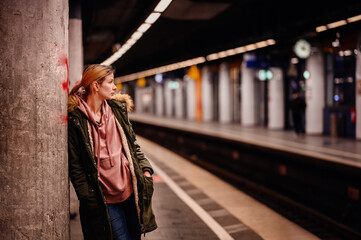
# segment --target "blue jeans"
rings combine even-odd
[[[108,204],[109,216],[112,225],[113,239],[116,240],[140,240],[140,228],[137,215],[134,199],[133,193],[128,199],[121,203],[112,204]]]

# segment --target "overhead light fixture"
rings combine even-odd
[[[344,56],[351,56],[352,55],[352,51],[350,50],[345,50],[344,52]]]
[[[117,52],[112,56],[116,57],[120,57],[124,54],[123,53],[119,51],[120,52]]]
[[[277,42],[273,39],[269,39],[265,41],[269,44],[267,45],[275,45],[276,43]]]
[[[298,64],[299,61],[298,58],[294,57],[295,58],[291,58],[291,63],[294,64]]]
[[[136,40],[134,38],[130,38],[126,43],[126,44],[133,45],[135,44]]]
[[[140,38],[142,38],[140,37],[144,34],[141,32],[136,32],[132,34],[131,39],[138,40]]]
[[[262,41],[244,46],[239,47],[232,49],[227,50],[216,53],[211,54],[207,55],[206,59],[209,61],[216,60],[220,58],[222,58],[238,54],[243,53],[248,51],[252,51],[256,49],[261,48],[272,45],[276,44],[276,41],[273,39],[267,39],[269,40]]]
[[[203,63],[207,60],[203,57],[199,57],[197,58],[191,59],[180,62],[167,65],[147,70],[136,73],[131,74],[115,78],[115,83],[131,81],[137,79],[150,76],[155,75],[159,73],[163,73],[169,71],[171,71],[194,65],[201,64],[199,63]]]
[[[228,55],[226,51],[222,51],[218,53],[218,56],[221,58],[227,57]]]
[[[347,21],[345,20],[342,20],[328,24],[327,25],[328,29],[336,28],[347,24]]]
[[[153,12],[148,16],[143,24],[138,28],[136,32],[135,31],[129,40],[117,51],[114,54],[100,64],[106,65],[110,65],[116,61],[135,44],[137,40],[139,40],[142,36],[150,27],[160,16],[163,11],[167,8],[172,1],[173,0],[161,0],[155,8]]]
[[[226,52],[228,55],[229,56],[237,54],[237,52],[233,49],[229,49],[231,50],[227,50]]]
[[[205,57],[200,57],[183,61],[181,62],[171,64],[135,73],[115,78],[115,82],[125,82],[130,81],[144,77],[175,70],[203,63],[207,60],[210,61],[245,52],[254,50],[258,48],[262,48],[268,46],[276,44],[276,41],[273,39],[267,39],[269,40],[261,41],[256,43],[227,50],[216,53],[210,54],[204,58]]]
[[[161,14],[156,12],[152,12],[154,13],[151,13],[147,19],[146,18],[145,23],[152,24],[159,18]]]
[[[127,43],[123,45],[122,49],[124,49],[124,51],[127,51],[132,45],[127,42]]]
[[[169,5],[172,1],[173,0],[161,0],[156,7],[155,6],[154,12],[163,12]]]
[[[347,18],[347,22],[351,23],[354,22],[361,20],[361,14],[353,17]]]
[[[337,38],[331,43],[334,48],[335,46],[335,48],[340,46],[340,40]]]
[[[219,57],[218,53],[213,53],[215,54],[211,54],[206,57],[208,61],[210,61],[214,60],[219,59]]]
[[[143,23],[137,30],[139,32],[144,33],[145,32],[150,28],[151,24],[147,23]]]
[[[255,43],[255,44],[257,48],[261,48],[265,47],[269,45],[267,42],[268,41],[263,41],[259,42]]]
[[[248,44],[250,45],[246,45],[245,48],[247,51],[251,51],[257,49],[257,46],[254,44]]]
[[[345,19],[347,20],[342,20],[331,23],[317,27],[316,28],[316,32],[321,32],[325,31],[329,29],[335,28],[346,25],[346,24],[356,22],[361,20],[361,14],[356,16]]]
[[[316,32],[322,32],[327,30],[327,27],[323,25],[323,26],[316,27]]]
[[[246,51],[245,47],[237,47],[239,48],[235,48],[234,51],[238,54],[242,53]]]

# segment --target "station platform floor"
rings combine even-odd
[[[309,156],[316,157],[323,160],[343,164],[354,167],[361,168],[361,141],[359,140],[336,137],[317,135],[311,135],[297,136],[293,130],[272,130],[265,127],[255,126],[257,127],[245,127],[235,123],[228,124],[213,122],[201,122],[175,118],[161,117],[145,114],[131,113],[129,116],[130,120],[143,123],[202,134],[208,136],[216,137],[255,145],[294,153]]]
[[[158,225],[158,229],[141,237],[146,240],[176,240],[181,239],[192,240],[215,239],[274,240],[311,240],[319,238],[279,214],[256,200],[210,173],[171,151],[137,135],[139,145],[152,164],[155,171],[153,177],[155,184],[155,188],[153,200],[153,207]],[[79,215],[71,221],[71,240],[82,240]]]

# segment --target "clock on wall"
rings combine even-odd
[[[297,41],[294,46],[294,51],[296,55],[300,58],[305,59],[309,57],[311,52],[311,46],[309,42],[303,39],[301,39]]]

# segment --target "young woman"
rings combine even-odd
[[[152,177],[153,171],[149,162],[141,151],[136,141],[136,137],[128,118],[128,111],[134,106],[129,95],[114,95],[116,88],[114,84],[114,71],[112,67],[100,65],[90,65],[84,69],[83,75],[80,83],[71,90],[68,100],[68,144],[69,172],[71,180],[80,202],[80,216],[84,239],[129,240],[141,239],[141,233],[149,232],[157,228],[151,205],[151,198],[154,190]]]

